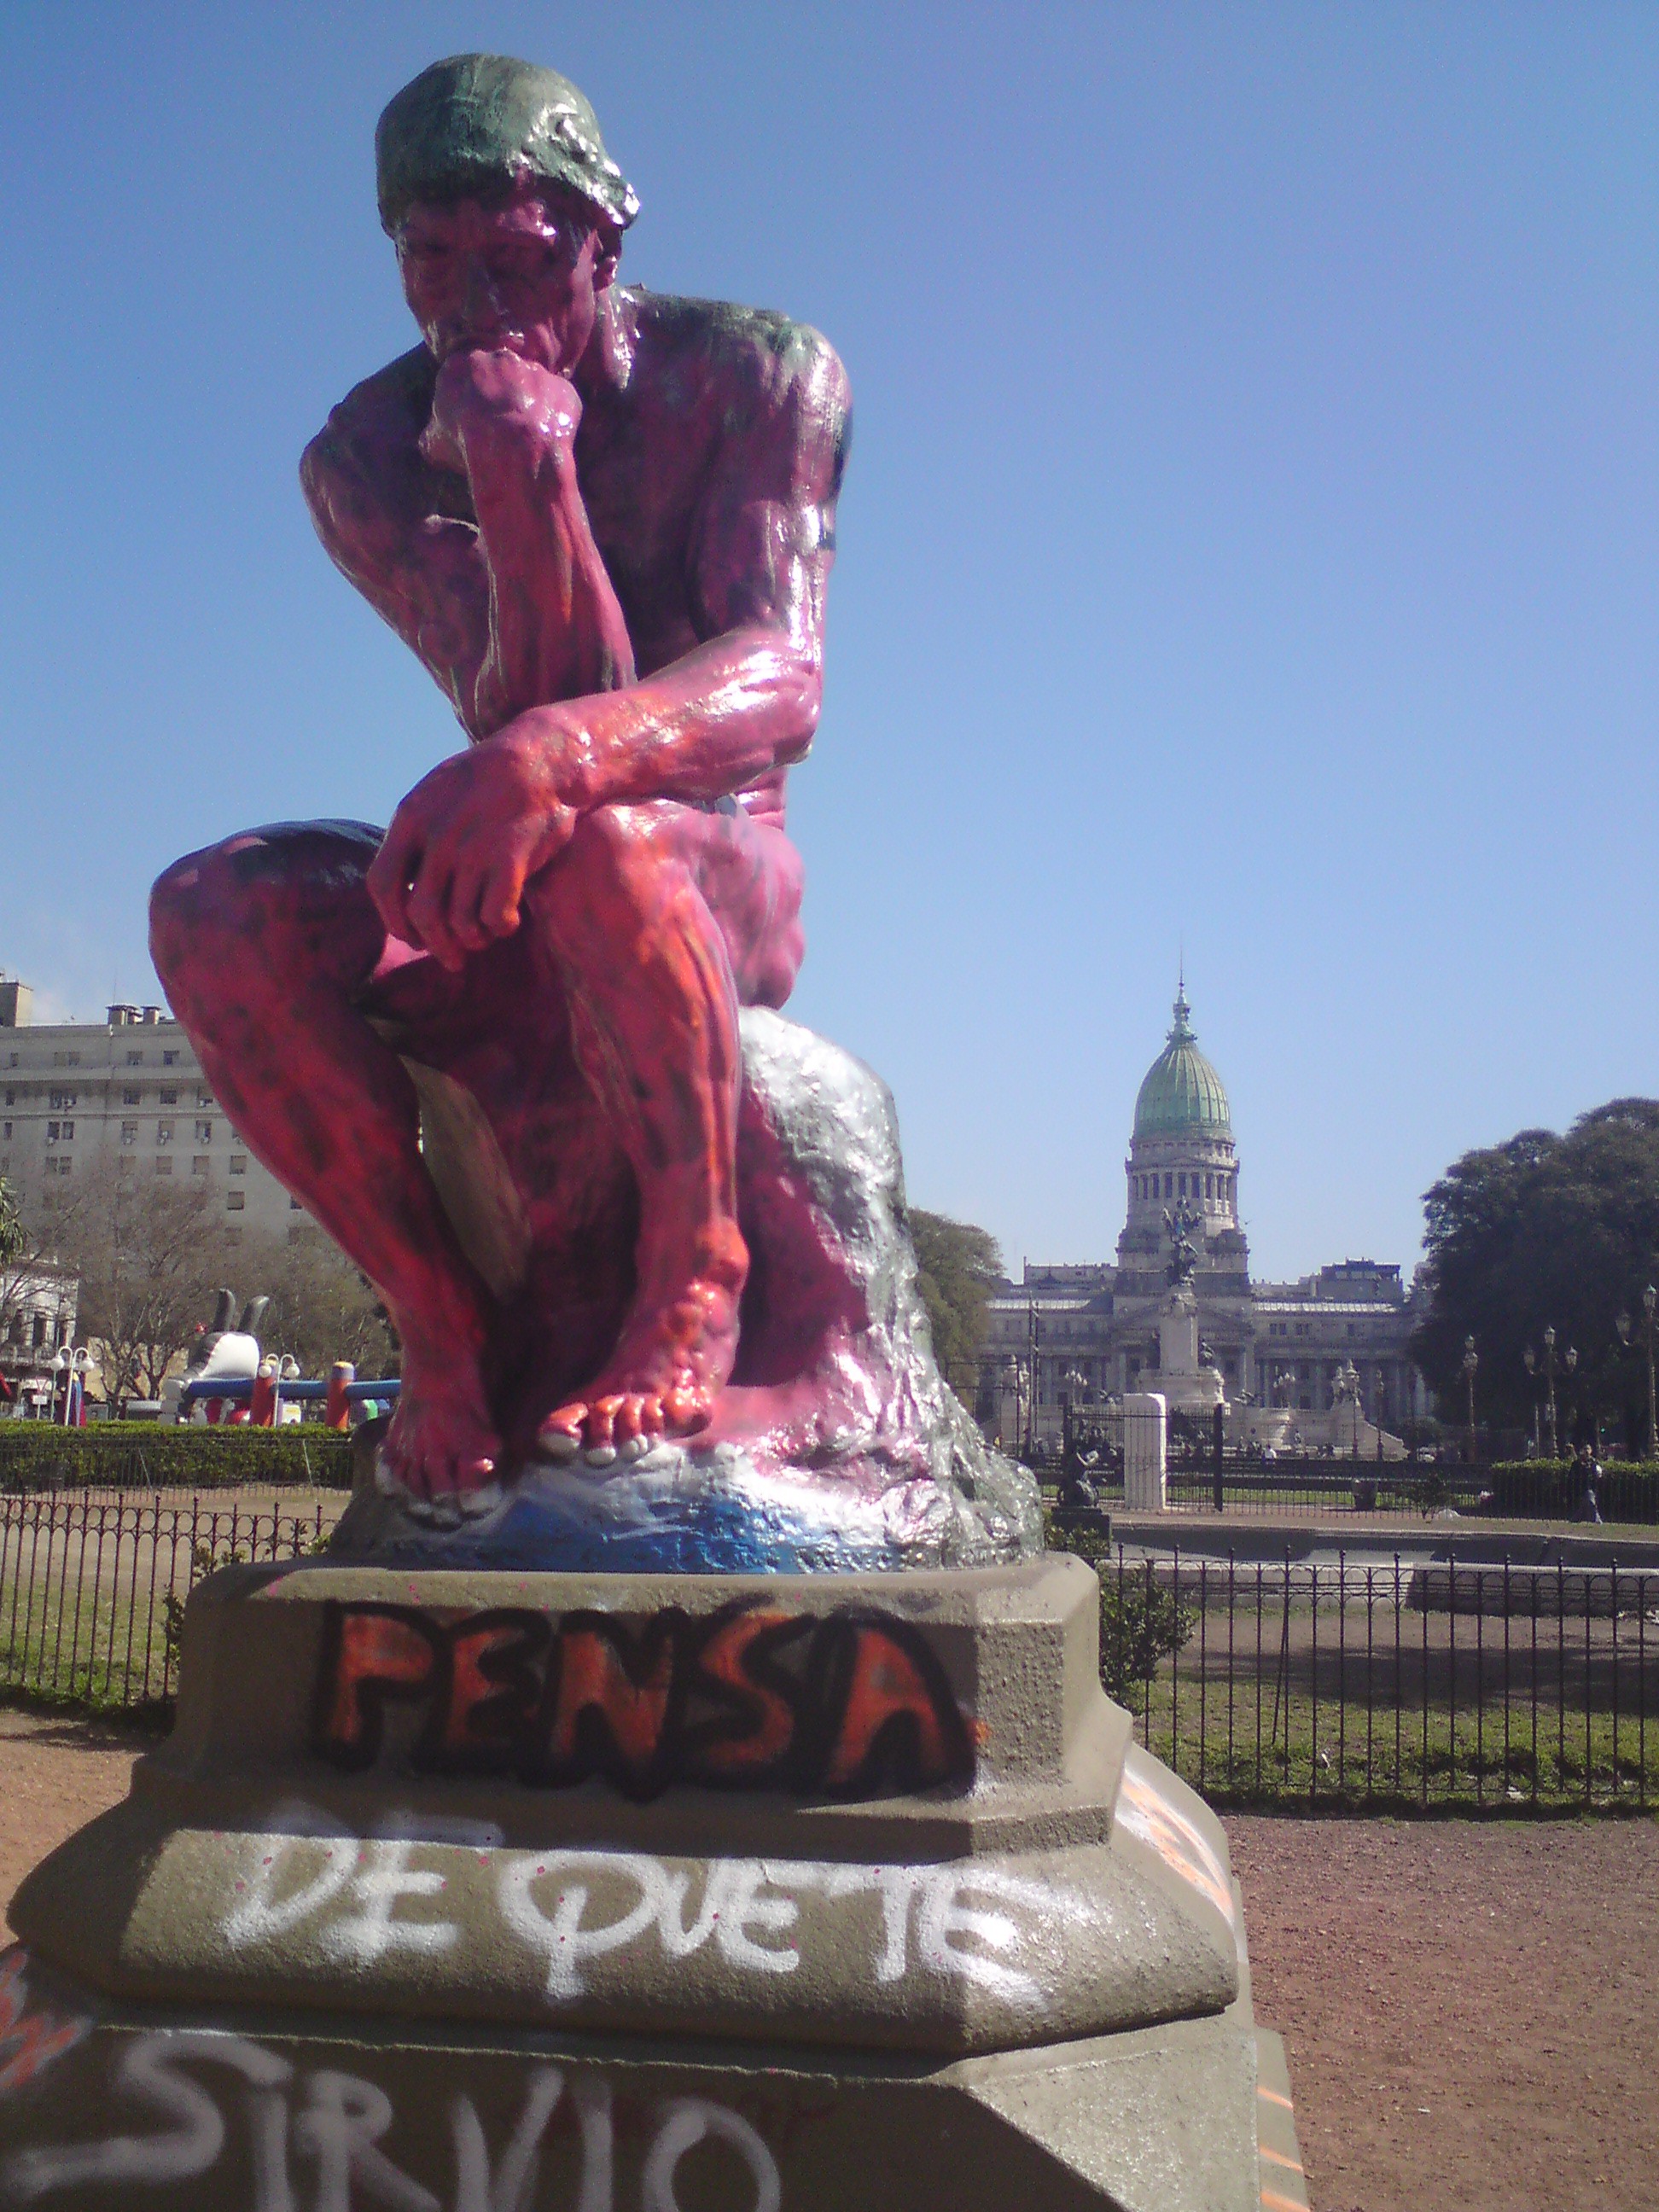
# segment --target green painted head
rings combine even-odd
[[[413,202],[444,203],[486,196],[527,179],[543,181],[574,191],[620,230],[630,224],[638,210],[637,197],[606,153],[592,107],[570,81],[550,70],[507,58],[477,53],[455,57],[431,64],[393,98],[380,117],[376,134],[378,194],[381,224],[391,234]]]

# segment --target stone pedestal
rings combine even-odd
[[[35,1869],[12,1908],[21,1946],[0,1959],[0,2205],[451,2212],[1004,2212],[1011,2205],[1252,2212],[1261,2201],[1257,2045],[1224,1837],[1201,1801],[1141,1752],[1097,1682],[1095,1577],[1079,1561],[1053,1558],[981,1573],[742,1578],[400,1571],[321,1564],[222,1571],[191,1600],[175,1734],[137,1767],[131,1796]]]
[[[1173,1288],[1159,1317],[1159,1388],[1170,1410],[1203,1416],[1224,1401],[1224,1388],[1219,1370],[1201,1362],[1196,1297],[1189,1283]]]
[[[1158,1393],[1126,1394],[1122,1401],[1126,1510],[1135,1512],[1162,1512],[1166,1507],[1167,1405],[1164,1395]]]

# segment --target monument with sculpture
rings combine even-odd
[[[845,373],[823,338],[783,316],[624,287],[617,257],[637,206],[582,95],[546,69],[479,54],[435,64],[391,101],[377,133],[380,199],[421,343],[350,392],[304,456],[303,488],[326,550],[444,689],[469,743],[415,786],[385,830],[337,821],[256,829],[170,867],[155,887],[152,945],[173,1006],[237,1130],[380,1288],[403,1345],[398,1410],[359,1431],[356,1490],[325,1557],[216,1573],[187,1607],[177,1723],[118,1806],[49,1856],[20,1890],[0,1970],[0,2204],[434,2212],[921,2212],[921,2207],[1237,2208],[1304,2203],[1280,2053],[1252,2020],[1239,1900],[1214,1816],[1142,1748],[1097,1676],[1098,1588],[1082,1563],[1045,1552],[1033,1479],[986,1444],[937,1371],[908,1238],[892,1101],[869,1069],[781,1014],[802,957],[800,863],[786,832],[786,786],[818,721],[826,586],[850,414]]]

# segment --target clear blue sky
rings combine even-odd
[[[411,339],[372,202],[372,125],[386,97],[434,57],[478,46],[551,62],[585,88],[644,204],[623,267],[649,284],[780,307],[823,328],[848,363],[859,413],[831,599],[827,708],[791,808],[808,867],[809,961],[792,1011],[868,1058],[897,1094],[914,1200],[986,1222],[1011,1259],[1107,1256],[1121,1223],[1123,1154],[1137,1082],[1163,1039],[1182,943],[1198,1030],[1231,1089],[1256,1272],[1292,1273],[1347,1255],[1413,1259],[1424,1188],[1462,1149],[1659,1084],[1653,979],[1659,702],[1659,8],[1624,6],[760,5],[93,5],[11,0],[0,17],[6,82],[3,475],[12,511],[2,594],[0,963],[81,1017],[155,989],[143,946],[146,885],[167,859],[252,821],[330,813],[380,820],[458,734],[436,691],[322,556],[295,489],[296,456],[336,397]]]

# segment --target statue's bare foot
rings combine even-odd
[[[708,1261],[668,1302],[656,1303],[641,1298],[625,1325],[613,1355],[580,1397],[566,1401],[546,1417],[538,1432],[537,1450],[544,1459],[572,1461],[580,1455],[599,1467],[639,1457],[661,1441],[694,1435],[707,1426],[731,1372],[737,1346],[738,1304],[748,1260],[733,1226],[729,1239],[735,1250],[702,1255]]]
[[[405,1339],[399,1401],[380,1452],[381,1481],[416,1504],[441,1512],[477,1514],[491,1510],[501,1496],[495,1476],[501,1445],[490,1415],[477,1358],[453,1345],[436,1356],[420,1354]]]

